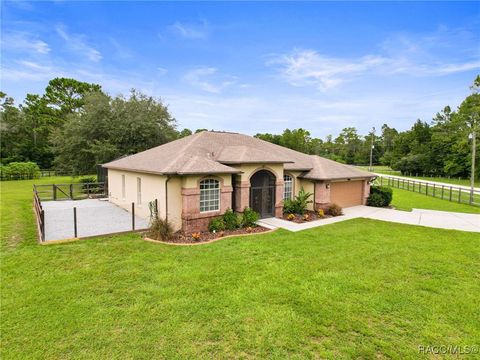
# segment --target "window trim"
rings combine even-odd
[[[283,200],[292,199],[294,195],[294,178],[292,175],[285,173],[284,173],[283,177],[284,183],[283,196]],[[286,191],[287,193],[286,186],[287,182],[291,184],[290,191],[289,189],[290,197],[286,197]],[[285,178],[289,176],[290,180],[286,180]]]
[[[199,198],[199,212],[203,214],[208,213],[219,212],[221,209],[221,181],[215,178],[210,177],[204,178],[200,180],[199,185],[199,191],[200,189]],[[210,206],[203,206],[209,209],[205,210],[202,210],[202,203],[215,202],[216,199],[218,201],[218,205],[216,209],[210,209]],[[202,192],[206,193],[210,195],[210,194],[215,192],[216,189],[217,195],[217,199],[213,198],[213,199],[210,198],[202,200]],[[208,188],[202,189],[202,185],[206,184],[206,182],[216,182],[216,188]]]

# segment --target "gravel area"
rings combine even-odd
[[[89,199],[85,200],[47,201],[41,203],[45,212],[45,240],[56,240],[74,238],[74,221],[73,208],[77,207],[77,237],[84,237],[132,230],[132,216],[130,212],[113,204],[106,200],[94,199]],[[148,220],[135,216],[135,229],[143,229],[148,227]]]

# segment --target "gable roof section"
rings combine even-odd
[[[302,177],[306,179],[318,180],[352,178],[366,178],[373,177],[373,174],[330,160],[315,156],[305,154],[243,134],[224,132],[204,131],[136,154],[118,159],[103,165],[105,168],[161,174],[176,174],[180,175],[193,174],[237,173],[241,171],[228,165],[251,163],[283,163],[285,170],[303,171]]]
[[[302,178],[316,180],[325,180],[365,178],[371,178],[376,176],[371,173],[361,170],[353,166],[344,164],[328,159],[315,155],[310,155],[312,162],[312,169],[301,176]]]

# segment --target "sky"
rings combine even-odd
[[[374,126],[378,129],[385,123],[404,131],[418,118],[428,122],[447,105],[456,108],[470,92],[469,87],[480,70],[480,2],[472,2],[176,2],[23,2],[1,1],[1,90],[21,103],[28,92],[42,94],[49,80],[55,77],[70,77],[83,81],[98,83],[111,95],[127,95],[132,88],[161,99],[176,119],[180,128],[203,128],[254,134],[260,132],[280,133],[286,128],[305,128],[314,136],[323,138],[329,134],[337,135],[343,128],[354,126],[364,135]]]

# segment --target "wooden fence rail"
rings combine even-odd
[[[77,200],[89,198],[99,198],[107,196],[107,188],[105,182],[97,182],[93,183],[81,183],[59,184],[48,184],[34,185],[35,191],[41,201],[56,200]]]
[[[380,176],[376,178],[376,183],[382,186],[387,186],[406,190],[446,200],[476,206],[480,206],[480,191],[476,190],[468,189],[452,185],[442,185],[425,181],[418,181],[405,178],[390,177],[384,177]]]
[[[36,217],[40,241],[45,241],[45,213],[42,207],[40,198],[39,197],[34,187],[34,209]]]

